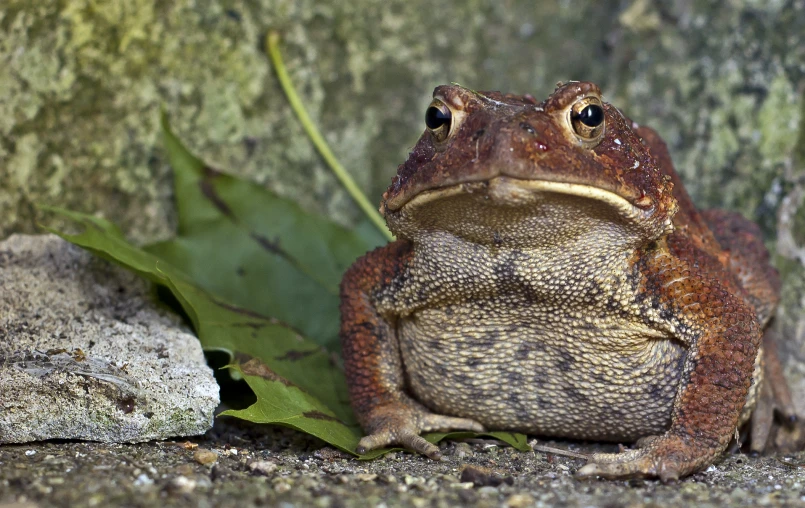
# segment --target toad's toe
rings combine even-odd
[[[455,430],[461,430],[475,432],[485,432],[484,426],[474,420],[463,418],[452,417],[435,414],[427,414],[422,417],[420,425],[421,431],[430,432],[445,432]]]
[[[414,401],[403,399],[373,409],[365,423],[365,427],[370,434],[360,440],[356,449],[359,454],[364,454],[369,451],[393,445],[399,445],[437,460],[441,458],[438,447],[421,437],[419,433],[436,431],[445,432],[457,430],[462,431],[481,432],[485,430],[481,424],[473,420],[430,413],[427,409]]]
[[[398,432],[388,431],[382,431],[365,437],[360,440],[356,451],[360,454],[364,454],[369,451],[396,444],[398,444],[408,449],[424,455],[432,459],[437,460],[441,459],[441,454],[437,446],[427,441],[417,434],[406,430],[402,430]]]
[[[591,455],[588,463],[576,472],[576,478],[588,478],[599,477],[609,479],[657,478],[664,482],[675,480],[688,473],[693,467],[684,461],[678,461],[655,450],[641,448],[615,454],[595,454]],[[662,438],[654,439],[655,443]]]
[[[618,462],[592,462],[585,465],[576,472],[576,477],[584,479],[588,478],[599,477],[612,480],[621,479],[644,478],[659,477],[661,481],[666,482],[678,479],[680,476],[680,469],[668,463],[662,462],[657,463],[644,457],[633,460]]]

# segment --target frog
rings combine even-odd
[[[775,416],[789,423],[798,421],[769,328],[780,293],[780,278],[771,264],[759,227],[736,212],[697,209],[674,168],[667,146],[655,130],[635,123],[602,98],[601,88],[590,82],[566,82],[541,102],[530,95],[475,91],[455,84],[438,86],[425,113],[425,130],[383,195],[379,209],[396,240],[359,258],[345,273],[340,287],[341,345],[351,405],[366,435],[358,442],[357,453],[398,445],[437,460],[441,449],[424,438],[422,433],[512,431],[543,437],[636,444],[617,452],[594,452],[576,472],[577,477],[678,479],[715,463],[743,428],[751,429],[751,449],[763,451]]]

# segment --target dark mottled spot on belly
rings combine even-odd
[[[575,325],[576,328],[580,330],[597,330],[598,326],[594,323],[582,320],[579,320]]]
[[[598,386],[604,386],[610,382],[607,378],[604,372],[594,369],[588,369],[587,374],[594,380]]]
[[[535,372],[532,378],[533,383],[538,387],[544,385],[546,381],[548,378],[542,370],[543,369],[540,369]]]
[[[428,377],[427,377],[421,373],[418,373],[418,372],[413,374],[416,379],[416,382],[420,385],[424,387],[429,387],[432,385],[429,381]]]
[[[501,257],[495,265],[493,269],[494,273],[500,284],[505,285],[511,284],[516,279],[516,270],[514,257],[510,255],[506,255]]]
[[[497,259],[493,269],[498,284],[501,289],[511,293],[512,298],[508,305],[513,306],[530,306],[539,301],[540,297],[534,290],[530,283],[522,275],[518,275],[517,270],[518,265],[527,262],[527,257],[524,253],[516,251],[511,251],[508,254]]]
[[[449,369],[444,365],[436,363],[433,367],[437,374],[442,377],[447,377],[449,373]]]
[[[568,352],[563,350],[557,350],[556,353],[558,353],[559,358],[556,364],[557,369],[563,372],[567,372],[572,371],[574,367],[576,362],[575,358]]]
[[[546,410],[554,408],[555,406],[554,402],[551,399],[538,395],[536,399],[537,407],[541,410]]]
[[[432,350],[439,352],[443,351],[443,344],[441,340],[438,339],[428,340],[427,343],[428,347]]]
[[[589,400],[588,397],[577,388],[571,385],[567,385],[569,386],[562,387],[562,390],[568,400],[578,403],[585,403]]]
[[[500,342],[500,336],[501,334],[499,330],[493,330],[486,335],[473,342],[478,348],[486,350],[490,349]]]
[[[516,408],[515,413],[519,421],[524,422],[532,422],[534,419],[533,413],[529,407],[523,406],[521,405]]]
[[[652,398],[659,398],[663,393],[663,387],[660,385],[656,383],[650,383],[647,388],[647,392],[649,393]]]
[[[615,419],[624,418],[630,417],[635,415],[630,414],[629,410],[630,409],[622,406],[613,405],[608,408],[608,411],[611,417]]]
[[[525,381],[525,377],[523,373],[518,371],[507,371],[505,375],[507,382],[514,386],[519,386],[523,385]]]

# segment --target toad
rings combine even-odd
[[[438,459],[440,449],[420,436],[422,432],[508,430],[543,436],[636,443],[636,447],[617,453],[592,453],[577,476],[679,478],[714,463],[753,412],[751,448],[762,449],[768,436],[772,409],[793,422],[795,415],[772,343],[762,338],[778,301],[780,283],[755,225],[734,212],[696,209],[673,168],[666,146],[653,129],[638,126],[602,98],[598,86],[587,82],[563,83],[542,103],[529,96],[474,91],[458,86],[438,86],[425,115],[426,130],[382,197],[380,209],[397,240],[360,258],[345,274],[341,287],[342,347],[352,406],[367,436],[360,440],[358,453],[396,444]]]

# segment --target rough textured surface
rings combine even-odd
[[[262,37],[268,29],[280,30],[290,75],[335,152],[371,196],[379,196],[422,128],[422,116],[433,86],[456,81],[476,89],[500,89],[545,96],[558,80],[585,79],[600,83],[606,99],[621,106],[629,116],[660,131],[697,205],[732,209],[761,224],[767,243],[778,255],[775,261],[785,283],[776,328],[790,340],[782,355],[805,366],[805,99],[805,0],[742,0],[726,4],[704,0],[656,2],[645,0],[568,1],[564,0],[514,1],[506,4],[396,0],[325,1],[305,0],[182,0],[158,3],[141,0],[31,2],[27,0],[5,0],[0,15],[0,236],[35,229],[33,203],[43,202],[100,214],[117,221],[130,236],[141,241],[168,236],[174,224],[169,172],[157,135],[159,107],[165,104],[179,134],[213,164],[264,183],[310,208],[349,223],[359,215],[314,151],[291,112],[262,53]],[[788,372],[805,385],[805,367],[787,363]]]
[[[33,203],[44,202],[103,215],[118,222],[131,237],[143,241],[169,235],[174,224],[169,173],[157,136],[159,107],[165,104],[179,134],[213,164],[264,183],[310,208],[349,223],[359,215],[314,151],[291,112],[262,52],[262,37],[269,28],[281,31],[288,69],[312,115],[342,161],[371,196],[379,196],[422,128],[422,116],[433,86],[456,81],[476,89],[501,89],[544,96],[558,80],[585,79],[600,83],[606,99],[621,106],[629,116],[660,131],[697,205],[732,209],[761,224],[767,243],[779,254],[775,261],[785,283],[776,328],[790,340],[782,355],[805,365],[805,125],[805,0],[742,0],[726,4],[704,0],[656,2],[645,0],[607,0],[599,2],[553,0],[480,3],[393,0],[328,1],[302,0],[182,0],[158,3],[141,0],[31,2],[27,0],[6,0],[0,15],[0,235],[35,229]],[[805,367],[786,362],[788,373],[805,385]]]
[[[213,163],[264,183],[314,209],[349,223],[359,215],[322,164],[293,118],[261,52],[261,37],[269,27],[282,31],[288,68],[313,116],[338,155],[371,196],[379,196],[422,128],[422,115],[434,85],[456,81],[476,89],[503,89],[544,96],[559,79],[590,79],[602,85],[606,99],[623,107],[630,117],[659,129],[699,207],[726,206],[760,223],[785,284],[775,326],[788,339],[782,350],[789,378],[805,394],[805,132],[803,120],[805,84],[805,3],[801,0],[737,0],[728,4],[706,0],[654,2],[648,0],[464,2],[433,2],[414,0],[178,0],[173,2],[64,0],[45,2],[3,0],[0,25],[0,237],[14,231],[34,231],[34,201],[101,213],[120,223],[128,234],[141,240],[169,235],[172,222],[168,170],[155,133],[160,103],[165,103],[181,136]],[[698,476],[677,486],[600,484],[590,488],[561,476],[551,481],[541,477],[528,484],[535,499],[549,495],[554,481],[562,499],[572,504],[650,502],[649,496],[688,507],[692,501],[774,503],[791,491],[776,491],[768,475],[785,470],[774,458],[748,461],[721,474]],[[285,451],[294,485],[284,499],[306,499],[304,473],[294,465],[304,446]],[[82,489],[69,482],[55,492],[84,502],[87,492],[114,492],[114,484],[99,479]],[[277,500],[261,486],[241,491],[245,498]],[[149,445],[139,460],[160,462],[167,454]],[[428,463],[402,456],[413,478]],[[218,501],[239,497],[240,482],[223,489]],[[441,494],[410,487],[403,499]],[[471,496],[480,504],[499,505],[498,496]],[[16,483],[32,488],[33,468]],[[361,493],[349,482],[335,496]],[[327,489],[339,486],[336,472],[327,475]],[[352,463],[332,471],[355,471],[364,464]],[[796,399],[800,414],[805,414],[805,398]],[[139,456],[138,448],[126,448],[127,454]]]
[[[667,141],[697,201],[763,215],[770,233],[776,209],[795,183],[785,175],[797,138],[805,64],[804,1],[744,1],[726,5],[707,1],[656,3],[645,0],[561,1],[455,4],[400,0],[364,0],[359,2],[275,0],[182,0],[168,3],[110,0],[100,5],[89,0],[32,3],[26,0],[7,0],[0,16],[0,108],[0,188],[17,190],[2,196],[2,232],[33,229],[31,202],[51,201],[105,214],[139,239],[169,234],[171,213],[168,171],[157,141],[158,106],[166,104],[180,134],[217,165],[255,178],[317,210],[354,218],[355,212],[324,167],[293,118],[262,53],[262,37],[268,29],[281,30],[290,74],[338,155],[371,193],[378,196],[421,128],[421,115],[433,85],[457,81],[476,89],[500,89],[546,95],[557,80],[586,79],[602,84],[607,99],[622,106],[631,116],[656,127]]]
[[[149,302],[148,285],[132,274],[115,267],[52,235],[42,236],[14,235],[0,244],[0,411],[0,444],[49,439],[87,439],[103,441],[133,442],[204,433],[211,425],[213,411],[218,402],[218,387],[206,362],[197,339],[183,328],[176,319]]]
[[[588,81],[563,84],[541,103],[529,97],[472,91],[456,85],[437,87],[429,111],[428,127],[384,195],[381,210],[398,241],[362,257],[345,274],[341,289],[343,355],[352,403],[367,434],[358,446],[370,450],[396,443],[436,458],[439,451],[416,434],[430,430],[508,430],[543,436],[628,442],[651,438],[651,442],[621,454],[593,456],[579,474],[624,478],[639,476],[675,478],[706,467],[723,451],[754,408],[757,394],[784,393],[779,408],[785,418],[794,416],[784,381],[779,391],[763,390],[774,378],[761,350],[763,331],[779,299],[780,284],[757,226],[738,215],[714,211],[703,217],[692,203],[656,133],[626,120],[614,106],[601,101],[599,88]],[[763,451],[768,431],[753,432],[753,446]]]
[[[575,507],[695,506],[714,507],[798,506],[805,503],[805,454],[755,458],[744,455],[729,455],[710,468],[684,480],[665,484],[655,481],[580,481],[572,476],[583,461],[541,453],[523,453],[488,442],[452,443],[442,447],[444,463],[399,452],[370,462],[356,460],[287,429],[258,427],[223,419],[202,439],[191,439],[189,444],[168,442],[137,445],[108,445],[92,443],[45,443],[0,447],[0,503],[26,502],[39,507],[168,506],[227,507],[274,506],[362,507],[369,506],[443,507],[466,506],[519,508],[560,506]],[[491,480],[474,486],[461,471],[469,465],[492,469]],[[592,448],[567,443],[549,443],[578,451]]]

